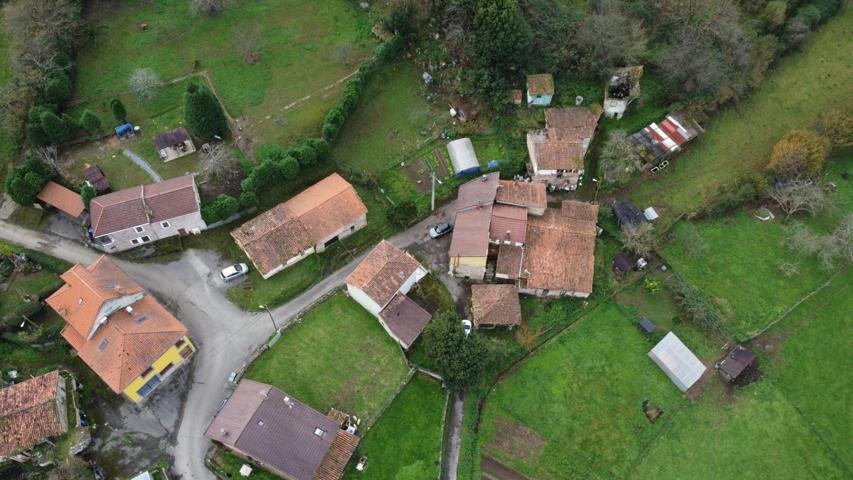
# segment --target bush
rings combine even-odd
[[[286,150],[284,148],[277,144],[269,142],[265,142],[258,145],[255,149],[255,155],[258,162],[260,164],[266,161],[280,161],[284,159],[287,154]]]
[[[52,167],[28,152],[24,163],[20,166],[12,168],[7,175],[6,180],[6,190],[10,197],[17,203],[24,206],[30,206],[36,201],[36,197],[48,181],[56,175]]]
[[[84,185],[81,189],[80,195],[86,209],[89,210],[90,206],[90,202],[92,198],[94,198],[97,194],[96,190],[92,186],[88,185]]]
[[[815,6],[811,5],[806,5],[797,9],[797,17],[801,18],[810,28],[814,28],[821,20],[821,13]]]
[[[66,261],[43,253],[38,251],[27,249],[23,249],[22,252],[26,254],[29,259],[37,263],[47,270],[57,274],[63,274],[72,267],[72,264]]]
[[[88,109],[86,109],[82,114],[79,123],[81,127],[89,133],[93,134],[99,130],[101,126],[101,120],[95,113]]]
[[[116,121],[120,123],[125,123],[127,116],[127,112],[125,107],[121,101],[117,98],[113,98],[110,102],[110,107]]]
[[[674,297],[683,311],[697,327],[708,333],[715,335],[728,333],[722,322],[721,316],[711,304],[698,292],[676,275],[669,278],[668,284],[673,293]]]
[[[803,129],[796,129],[789,132],[774,145],[768,165],[768,169],[775,173],[778,178],[785,179],[790,179],[802,176],[812,177],[819,173],[829,153],[828,142],[814,131]]]
[[[809,4],[820,12],[820,18],[822,22],[827,20],[840,11],[842,4],[842,0],[814,0]]]
[[[206,223],[213,223],[224,220],[236,214],[239,209],[239,201],[233,197],[224,194],[220,194],[213,203],[202,208],[202,216]]]
[[[56,105],[64,105],[70,98],[72,90],[72,85],[71,81],[65,73],[61,71],[56,71],[51,77],[45,87],[44,92],[45,102]]]
[[[207,139],[217,136],[224,137],[228,131],[228,127],[224,112],[218,100],[213,93],[200,83],[193,81],[188,84],[184,97],[184,117],[187,125],[194,135],[202,139]]]
[[[252,191],[245,191],[240,194],[239,200],[240,208],[245,210],[253,208],[257,206],[259,202],[257,195]]]
[[[386,212],[386,219],[393,225],[400,228],[408,227],[417,217],[417,207],[414,201],[410,200],[403,200],[389,208]]]
[[[325,139],[321,138],[310,138],[305,141],[308,146],[309,144],[314,151],[318,162],[325,162],[329,160],[331,153],[331,149],[329,143]]]

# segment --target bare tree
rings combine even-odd
[[[783,222],[786,223],[793,214],[800,212],[807,212],[814,216],[829,205],[829,200],[826,191],[821,183],[807,179],[795,179],[784,183],[775,185],[768,192],[768,196],[775,201],[786,215]]]
[[[262,35],[258,28],[253,26],[245,30],[241,30],[236,33],[235,44],[238,52],[247,64],[252,65],[259,61],[261,57],[261,47]]]
[[[838,227],[834,231],[832,235],[839,246],[838,251],[840,256],[842,256],[847,262],[853,262],[853,213],[848,213],[842,220]]]
[[[652,225],[648,223],[644,223],[637,228],[623,232],[621,236],[621,240],[625,248],[639,255],[648,256],[656,250],[658,245],[657,237]]]
[[[602,147],[599,155],[599,159],[604,170],[604,177],[608,182],[621,184],[627,182],[631,177],[633,173],[641,168],[641,164],[639,156],[628,139],[627,133],[623,130],[615,130],[610,135]]]
[[[222,143],[212,144],[211,151],[207,154],[207,158],[204,162],[201,171],[201,178],[206,182],[211,181],[228,185],[241,179],[242,173],[240,163],[233,151]]]
[[[163,83],[159,76],[151,68],[137,68],[131,75],[129,82],[130,89],[140,102],[149,100],[155,97],[158,89]]]
[[[190,10],[193,14],[210,17],[218,15],[220,13],[232,3],[232,0],[190,0]]]
[[[604,74],[614,67],[634,64],[638,61],[646,48],[647,38],[639,22],[634,21],[619,13],[608,13],[591,15],[581,24],[576,34],[576,41],[578,49],[581,54],[578,59],[581,68],[589,75],[599,75]]]

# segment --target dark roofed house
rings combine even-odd
[[[633,203],[628,200],[619,200],[614,203],[612,207],[613,212],[616,217],[619,224],[623,231],[633,231],[640,227],[644,222],[644,217],[642,213]]]
[[[8,460],[23,462],[30,459],[29,449],[66,433],[68,429],[65,379],[60,375],[58,369],[46,374],[23,381],[15,385],[0,389],[0,465]]]
[[[126,250],[143,244],[177,235],[185,235],[206,229],[206,225],[201,216],[200,200],[193,175],[185,175],[153,184],[134,187],[93,198],[90,202],[91,226],[91,235],[98,247],[107,252],[116,252]]]
[[[281,477],[293,480],[337,480],[341,478],[345,468],[359,441],[348,421],[343,424],[335,419],[339,415],[324,415],[270,385],[250,380],[243,380],[213,420],[205,435],[244,458]]]
[[[165,162],[173,160],[192,153],[196,151],[195,146],[189,134],[185,128],[182,127],[163,132],[155,136],[155,145],[161,158]]]
[[[98,195],[109,193],[111,189],[110,184],[105,175],[98,165],[91,165],[84,170],[84,177],[87,183],[93,187]]]
[[[613,270],[618,274],[623,274],[633,270],[635,261],[630,255],[623,253],[614,257],[612,264]]]
[[[741,345],[737,345],[733,350],[726,355],[723,359],[716,363],[716,366],[722,376],[729,381],[734,381],[746,370],[756,363],[756,356],[748,349]]]
[[[473,324],[478,328],[492,328],[502,326],[511,328],[521,324],[522,318],[517,286],[510,284],[473,284],[471,288],[471,294]]]

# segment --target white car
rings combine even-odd
[[[464,333],[466,337],[470,335],[472,331],[473,326],[471,321],[466,319],[461,321]]]
[[[220,272],[220,276],[223,281],[228,282],[232,281],[245,275],[249,272],[248,266],[244,263],[240,263],[227,267]]]
[[[429,231],[429,235],[432,239],[436,239],[447,234],[447,233],[451,232],[453,228],[450,224],[446,222],[442,222],[432,227]]]

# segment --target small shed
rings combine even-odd
[[[669,332],[652,350],[648,352],[648,356],[659,366],[670,379],[682,392],[686,391],[701,378],[707,368],[702,363],[681,341],[673,332]]]
[[[659,218],[659,216],[655,209],[652,207],[648,207],[643,212],[644,216],[647,221],[652,222],[658,218]]]
[[[633,270],[635,262],[634,258],[627,254],[623,253],[614,257],[612,264],[614,272],[619,274],[623,274]]]
[[[480,171],[480,165],[475,152],[472,141],[468,138],[461,138],[448,143],[447,147],[456,176],[468,176],[477,175]]]
[[[748,349],[741,345],[737,345],[734,349],[715,365],[723,377],[729,381],[734,381],[748,368],[756,362],[756,356]]]
[[[640,227],[644,221],[644,216],[634,204],[628,200],[623,199],[614,203],[612,207],[613,212],[616,217],[619,224],[624,231],[632,231]]]
[[[115,127],[115,132],[119,139],[123,139],[135,136],[134,126],[130,123],[125,123]]]
[[[550,105],[555,92],[553,74],[535,74],[527,76],[527,99],[528,105],[543,106],[548,106]]]
[[[80,194],[66,188],[50,180],[37,196],[37,199],[75,219],[79,220],[83,215],[85,208]]]
[[[98,165],[91,165],[84,170],[84,177],[87,183],[93,187],[98,195],[109,193],[111,189],[110,184],[105,175]]]
[[[638,325],[641,331],[646,334],[650,334],[656,332],[656,326],[653,322],[646,318],[642,318]]]
[[[154,140],[157,149],[161,158],[165,162],[167,162],[195,152],[196,148],[189,134],[185,128],[181,127],[169,131],[163,132],[157,135]]]

